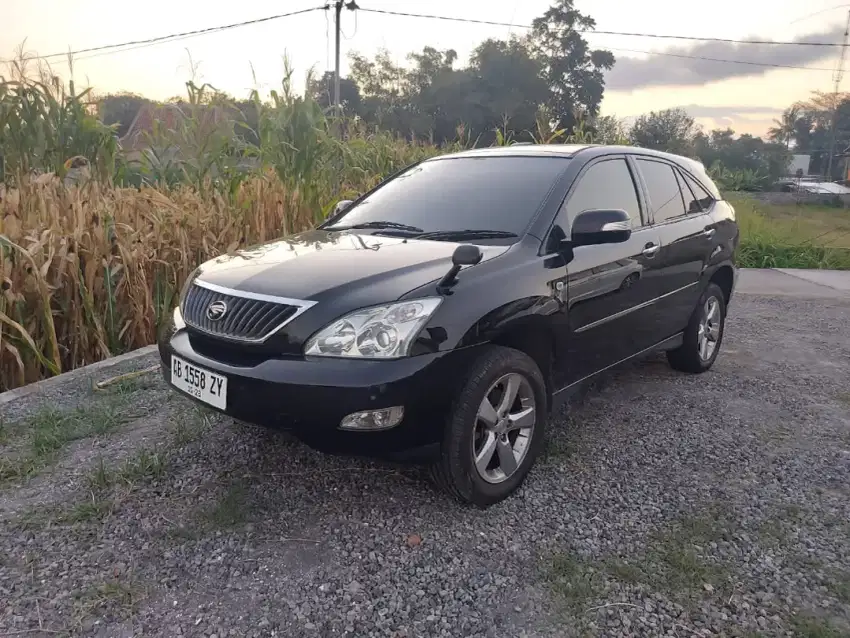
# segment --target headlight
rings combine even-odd
[[[185,298],[188,291],[194,280],[200,272],[201,268],[197,266],[197,268],[193,270],[189,277],[185,281],[179,295],[178,302],[178,306],[182,311]]]
[[[442,301],[442,298],[423,298],[362,309],[344,316],[314,334],[307,342],[304,349],[305,355],[383,359],[406,357],[418,333]]]

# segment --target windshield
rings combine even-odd
[[[520,236],[544,201],[556,179],[567,167],[569,159],[561,157],[512,157],[467,157],[427,161],[413,167],[390,181],[351,208],[326,228],[330,230],[358,227],[374,228],[375,232],[432,233],[435,239],[452,239],[451,233],[458,231],[496,231],[480,238]]]

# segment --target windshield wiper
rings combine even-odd
[[[382,221],[378,220],[345,226],[335,227],[331,226],[326,230],[337,231],[356,229],[388,229],[404,231],[408,231],[412,233],[422,233],[423,229],[413,226],[390,221]]]
[[[450,240],[479,239],[514,238],[518,236],[514,233],[505,231],[482,229],[466,229],[462,230],[449,230],[425,232],[416,236],[417,239]]]

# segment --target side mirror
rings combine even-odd
[[[632,225],[630,217],[626,211],[618,209],[603,210],[596,209],[585,211],[578,215],[573,222],[571,233],[571,246],[595,245],[626,242],[630,237]]]
[[[442,294],[451,294],[450,289],[457,282],[456,277],[463,266],[472,266],[477,264],[483,259],[483,254],[481,250],[478,246],[470,244],[462,244],[457,247],[453,253],[452,258],[453,267],[446,274],[437,285],[437,290]]]
[[[475,265],[479,263],[483,256],[481,250],[477,245],[467,244],[462,244],[456,248],[452,256],[452,262],[454,266],[459,266]]]
[[[335,206],[333,211],[332,216],[335,216],[341,213],[346,209],[353,203],[352,200],[340,200]]]

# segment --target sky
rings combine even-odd
[[[652,110],[683,107],[706,129],[731,126],[736,132],[763,135],[784,108],[818,90],[830,92],[840,47],[753,45],[682,41],[587,33],[591,47],[612,50],[618,62],[608,74],[601,113],[628,119]],[[80,54],[74,59],[73,76],[78,85],[91,86],[99,93],[130,91],[159,100],[185,94],[185,81],[194,78],[241,98],[257,87],[264,94],[280,85],[286,54],[295,70],[296,89],[301,90],[310,67],[318,74],[333,68],[333,11],[315,11],[302,15],[110,54]],[[133,5],[116,5],[112,0],[3,0],[0,15],[0,60],[13,57],[18,47],[41,55],[149,38],[244,21],[323,5],[323,1],[303,0],[149,0]],[[598,30],[724,38],[842,42],[850,2],[841,5],[835,0],[715,0],[686,7],[682,0],[575,0],[575,7],[595,20]],[[402,64],[407,54],[427,46],[456,50],[462,65],[474,47],[484,39],[518,35],[552,3],[545,0],[357,0],[360,7],[505,22],[516,26],[490,26],[345,11],[342,22],[342,75],[347,71],[347,54],[354,51],[370,56],[384,48]],[[652,52],[807,67],[803,70],[778,69],[647,54]],[[66,78],[71,74],[66,58],[52,58],[53,70]]]

